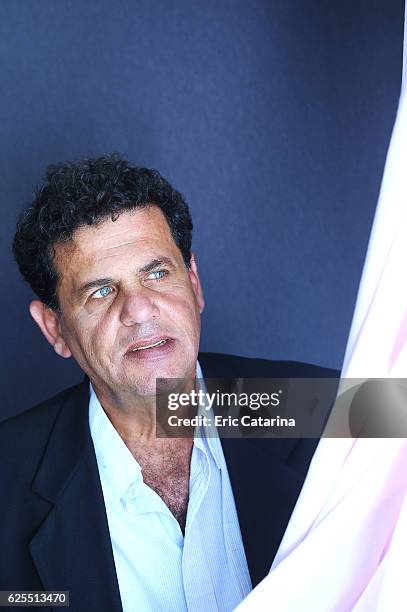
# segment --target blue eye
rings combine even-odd
[[[167,272],[164,270],[161,270],[152,272],[148,275],[148,279],[155,280],[160,280],[165,276]]]
[[[96,298],[97,299],[103,298],[110,294],[112,292],[112,288],[108,286],[105,286],[95,292],[92,297]]]

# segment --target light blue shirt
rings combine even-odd
[[[205,612],[232,611],[252,589],[231,486],[219,437],[195,437],[191,460],[189,498],[184,536],[177,521],[159,495],[144,482],[141,467],[132,455],[106,415],[92,388],[89,406],[89,421],[102,487],[122,604],[124,612]],[[197,374],[202,376],[198,363]]]

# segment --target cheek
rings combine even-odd
[[[195,336],[199,335],[200,329],[200,313],[198,304],[195,295],[192,291],[188,291],[184,289],[184,290],[172,295],[169,299],[165,300],[165,311],[175,327],[189,336]]]
[[[117,326],[110,318],[105,318],[92,321],[92,326],[88,325],[85,331],[88,335],[88,342],[89,350],[92,351],[96,359],[102,361],[109,357],[112,349],[115,345],[115,341],[117,337]]]
[[[71,352],[76,352],[86,357],[99,361],[101,356],[107,351],[102,349],[108,345],[110,334],[110,328],[108,324],[101,319],[97,317],[84,314],[69,322],[68,326],[68,331],[69,341],[72,345],[71,350],[75,349]]]

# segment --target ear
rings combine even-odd
[[[62,335],[59,319],[57,314],[42,302],[38,300],[33,300],[29,306],[30,314],[41,330],[46,339],[53,347],[56,353],[62,357],[67,358],[71,357],[71,352]]]
[[[202,288],[198,274],[197,267],[195,259],[194,254],[191,254],[190,263],[190,270],[189,272],[191,281],[197,300],[199,307],[200,313],[204,311],[205,303]]]

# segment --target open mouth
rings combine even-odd
[[[162,339],[158,341],[157,342],[151,343],[133,348],[130,352],[133,352],[145,350],[161,346],[167,343],[168,339]]]

